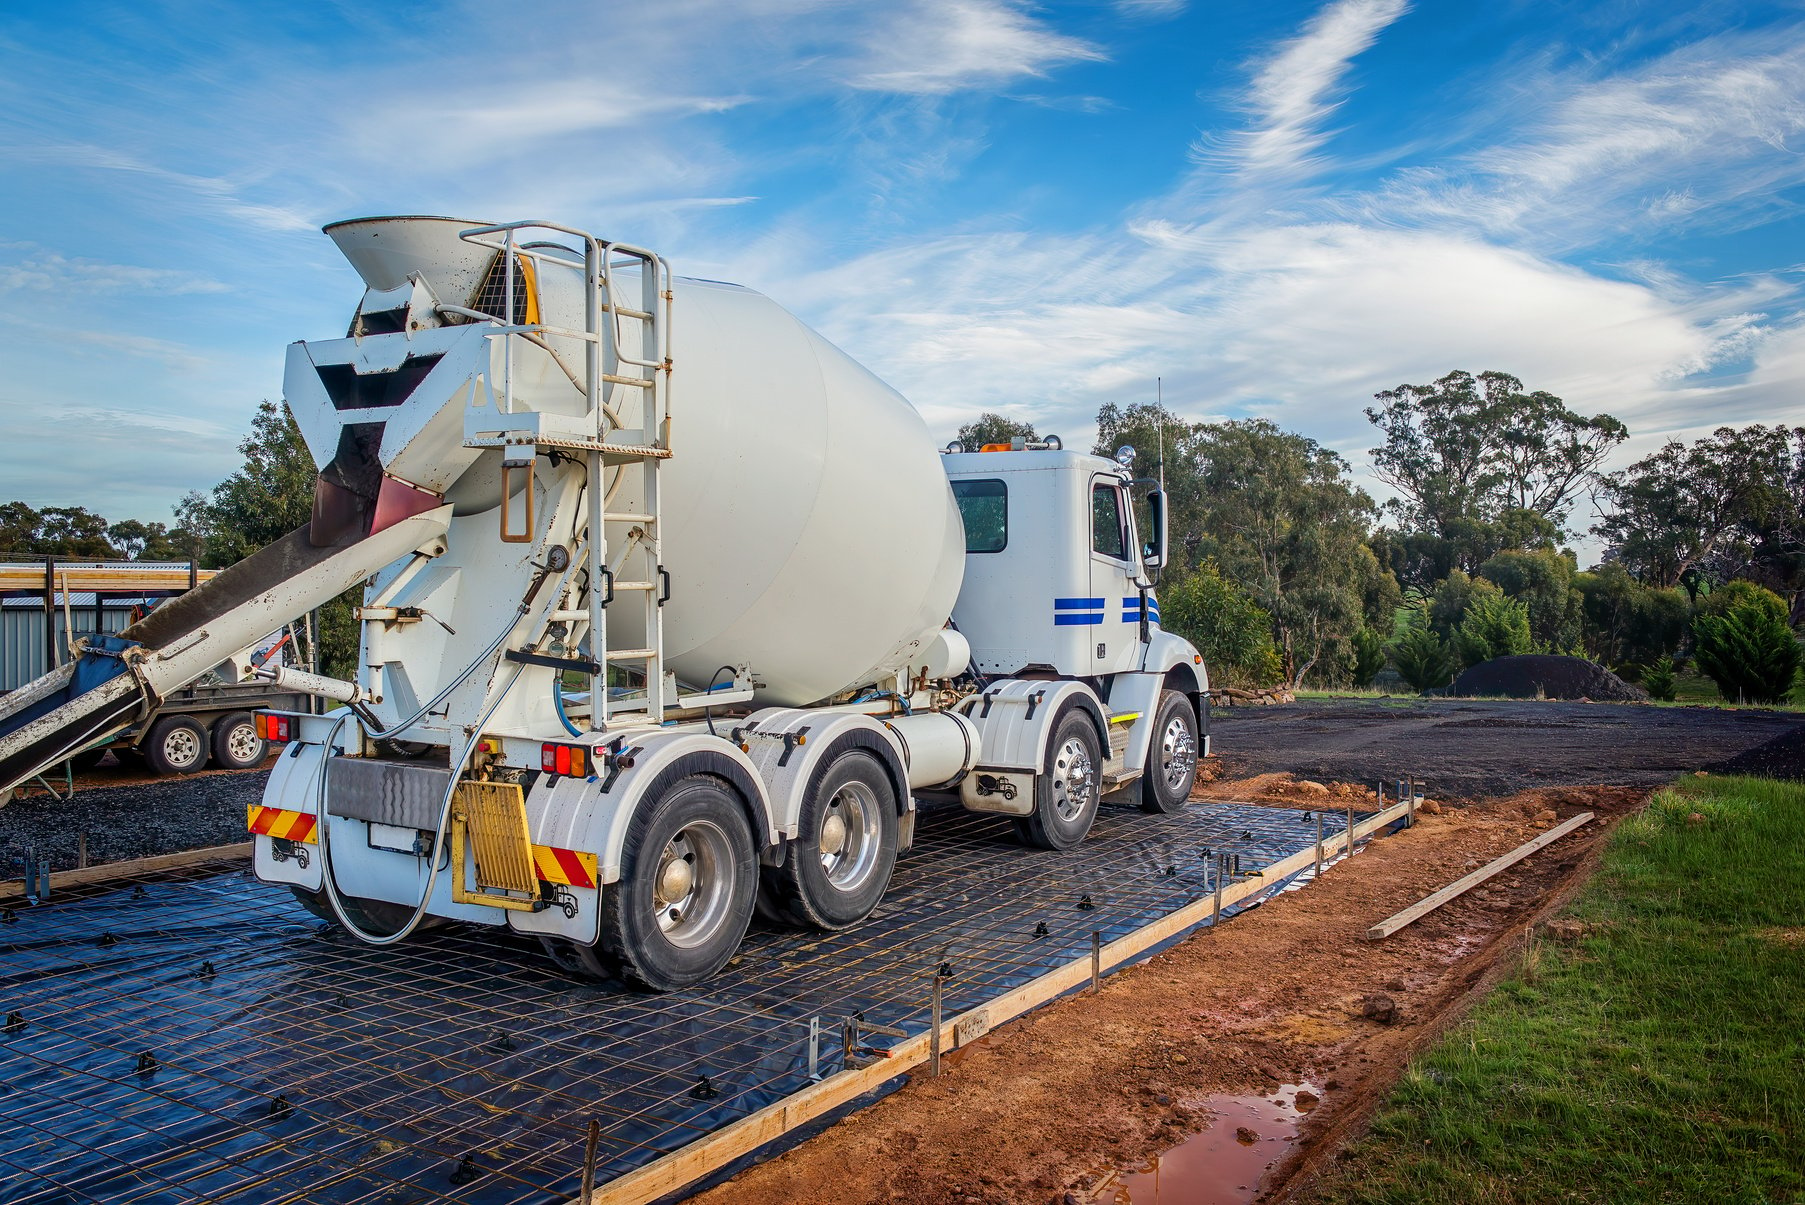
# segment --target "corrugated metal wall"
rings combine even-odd
[[[45,653],[45,623],[41,606],[15,606],[0,607],[0,692],[11,691],[33,680],[49,670],[49,663]],[[103,610],[104,631],[116,634],[130,624],[131,603],[118,606],[109,606]],[[96,622],[92,603],[84,607],[74,607],[71,617],[77,635],[93,631]],[[66,660],[67,641],[64,628],[64,617],[60,608],[55,612],[56,640],[62,656]]]

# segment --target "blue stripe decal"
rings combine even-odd
[[[1105,598],[1068,598],[1054,600],[1054,610],[1101,610],[1105,605]]]
[[[1105,620],[1101,613],[1090,614],[1076,613],[1068,613],[1054,615],[1054,626],[1086,626],[1101,625]]]

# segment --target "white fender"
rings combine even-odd
[[[802,804],[817,768],[848,747],[864,747],[883,762],[897,794],[899,814],[907,815],[914,807],[907,764],[907,748],[882,719],[857,712],[830,712],[768,707],[735,724],[729,736],[746,749],[771,802],[776,829],[785,840],[797,838]]]

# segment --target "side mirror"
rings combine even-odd
[[[1148,493],[1147,498],[1150,530],[1148,539],[1142,551],[1143,566],[1149,569],[1161,568],[1166,564],[1168,555],[1167,538],[1167,498],[1163,491],[1155,490]]]

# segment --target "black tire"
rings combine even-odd
[[[803,801],[797,839],[790,847],[783,865],[763,870],[769,911],[792,923],[825,931],[848,928],[868,918],[887,890],[895,865],[900,825],[895,787],[883,765],[871,753],[855,749],[839,754],[819,770]],[[838,820],[833,850],[825,849],[824,828]]]
[[[147,765],[154,773],[170,775],[193,774],[205,769],[209,759],[210,745],[206,728],[191,716],[171,715],[158,720],[141,746]]]
[[[598,947],[565,938],[540,935],[539,940],[544,951],[557,968],[565,973],[581,979],[600,981],[619,981],[619,970],[602,954]]]
[[[654,991],[670,991],[692,986],[722,969],[738,949],[751,921],[758,876],[753,836],[737,796],[723,781],[703,773],[682,778],[636,811],[624,840],[621,881],[603,892],[599,955],[628,981]]]
[[[221,769],[246,770],[260,765],[268,754],[268,742],[257,735],[253,716],[248,712],[231,712],[214,722],[211,737],[213,763]]]
[[[1041,775],[1036,780],[1035,811],[1029,816],[1015,821],[1016,832],[1025,844],[1048,850],[1070,849],[1082,841],[1094,823],[1101,795],[1101,762],[1099,737],[1088,715],[1076,706],[1067,709],[1053,729]]]
[[[1188,698],[1178,691],[1165,690],[1160,697],[1144,772],[1140,807],[1147,813],[1174,813],[1186,807],[1195,782],[1198,744],[1196,714]]]
[[[341,893],[340,897],[353,923],[366,932],[382,935],[398,931],[412,915],[414,908],[404,905],[362,897],[346,896]],[[290,883],[290,890],[301,906],[318,919],[336,924],[338,920],[323,889],[315,891]],[[424,917],[416,932],[430,929],[438,918]]]

